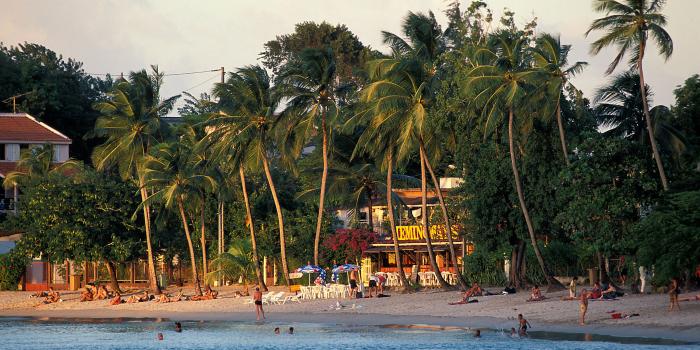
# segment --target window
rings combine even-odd
[[[5,145],[6,144],[0,144],[0,161],[6,160]]]

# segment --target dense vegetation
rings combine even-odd
[[[700,258],[700,223],[697,209],[700,204],[699,148],[700,76],[694,75],[675,90],[676,102],[671,106],[653,105],[653,82],[644,81],[644,55],[672,55],[672,40],[664,28],[663,1],[631,0],[594,0],[594,7],[603,17],[593,22],[587,35],[597,36],[590,49],[595,55],[608,45],[617,48],[608,84],[588,99],[569,81],[585,69],[586,62],[571,62],[570,47],[553,34],[539,33],[535,20],[519,28],[511,11],[497,21],[484,2],[474,1],[465,11],[455,2],[445,10],[449,21],[443,29],[432,13],[407,13],[400,33],[382,32],[388,53],[371,50],[345,26],[306,22],[264,44],[263,65],[240,67],[200,99],[188,95],[181,123],[171,125],[163,119],[179,96],[159,96],[164,74],[156,68],[134,72],[113,82],[90,78],[73,59],[66,62],[47,49],[30,44],[0,50],[0,95],[10,95],[27,90],[38,91],[22,101],[22,110],[34,113],[76,140],[92,136],[73,155],[88,164],[65,179],[41,166],[40,152],[23,155],[25,164],[40,164],[7,178],[6,185],[19,183],[24,190],[19,217],[4,222],[25,232],[22,242],[35,242],[27,254],[42,252],[56,261],[66,258],[119,261],[141,256],[149,261],[151,288],[158,292],[153,261],[156,255],[187,257],[196,293],[201,293],[200,283],[238,275],[262,284],[261,257],[274,260],[284,282],[292,268],[312,260],[321,266],[345,258],[355,260],[369,233],[365,231],[335,231],[334,208],[390,203],[388,222],[370,222],[366,230],[383,225],[395,236],[395,213],[403,208],[391,191],[396,182],[421,186],[423,213],[427,196],[439,176],[458,176],[466,181],[442,202],[434,217],[423,215],[418,225],[459,224],[460,234],[476,245],[476,254],[465,258],[461,285],[473,280],[495,284],[511,281],[520,288],[529,283],[559,285],[553,276],[583,274],[596,267],[604,280],[611,274],[636,274],[636,266],[655,267],[655,283],[664,284],[671,277],[681,277],[689,284]],[[75,88],[47,98],[40,92],[52,89],[20,67],[36,65],[37,55],[50,57],[53,64],[41,68]],[[429,236],[425,238],[432,268],[438,270]],[[349,233],[362,232],[363,242],[347,242]],[[510,276],[503,275],[501,266],[507,258],[511,262]],[[63,105],[69,102],[79,108],[77,115]],[[77,124],[63,115],[81,118]]]

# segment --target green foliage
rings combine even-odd
[[[639,263],[643,266],[653,266],[655,273],[655,281],[660,284],[665,284],[671,277],[683,277],[687,271],[692,272],[700,262],[700,203],[700,190],[695,190],[668,194],[662,197],[658,206],[652,209],[652,212],[633,227],[633,232],[637,234],[636,246]]]
[[[469,283],[477,282],[482,285],[489,286],[501,286],[506,284],[507,278],[504,272],[503,265],[503,260],[507,253],[504,251],[491,251],[484,249],[478,249],[472,254],[464,257],[464,276]]]
[[[111,77],[103,80],[85,74],[81,63],[71,58],[65,59],[60,55],[41,45],[26,42],[17,46],[6,47],[0,43],[0,102],[12,96],[29,93],[16,99],[18,112],[26,112],[62,132],[72,139],[71,152],[74,158],[87,161],[96,142],[83,139],[83,137],[91,129],[98,115],[91,107],[111,85]],[[0,104],[0,111],[12,111],[12,100]]]
[[[130,219],[139,206],[133,195],[137,188],[112,177],[86,170],[82,175],[71,178],[58,174],[49,176],[23,188],[23,201],[20,202],[19,213],[15,228],[24,232],[21,240],[31,256],[42,256],[52,262],[61,262],[68,258],[77,261],[95,261],[107,259],[121,261],[140,256],[143,251],[139,249],[141,231]]]
[[[0,291],[5,290],[16,290],[21,276],[24,272],[27,265],[31,260],[31,259],[17,248],[13,248],[9,253],[0,255]]]

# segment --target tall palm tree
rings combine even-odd
[[[568,66],[568,54],[572,45],[562,45],[560,39],[545,33],[539,36],[537,40],[537,45],[534,51],[534,60],[537,67],[545,72],[547,78],[545,81],[544,88],[546,96],[545,101],[552,101],[551,97],[554,97],[554,113],[556,116],[563,156],[567,166],[570,165],[565,135],[565,131],[561,115],[561,103],[562,93],[568,82],[569,78],[582,71],[588,63],[580,61]]]
[[[555,279],[545,263],[537,243],[535,232],[525,200],[520,177],[516,161],[515,136],[513,131],[515,122],[515,111],[522,111],[522,116],[527,116],[525,110],[529,108],[526,96],[535,89],[536,83],[542,78],[541,71],[530,68],[530,62],[525,38],[518,34],[502,32],[492,38],[488,48],[484,48],[476,51],[473,60],[477,65],[469,71],[466,86],[467,94],[472,101],[472,108],[479,111],[486,134],[492,133],[493,129],[501,124],[497,119],[503,116],[507,117],[509,149],[512,170],[517,194],[522,213],[525,220],[533,249],[550,288],[562,286]],[[521,123],[526,123],[526,118],[522,118]]]
[[[118,81],[107,95],[106,101],[98,103],[94,106],[102,115],[96,120],[94,135],[106,138],[106,142],[95,148],[92,157],[93,163],[98,170],[103,170],[116,165],[121,178],[134,180],[139,188],[142,201],[145,202],[149,196],[145,181],[145,172],[143,166],[150,147],[159,143],[168,135],[169,126],[160,118],[172,110],[179,95],[160,100],[160,91],[163,81],[163,74],[153,65],[151,75],[144,70],[130,73],[128,81],[124,79]],[[161,293],[156,280],[151,238],[150,204],[144,203],[143,210],[147,249],[148,274],[151,289],[156,295]]]
[[[294,135],[294,154],[298,155],[308,141],[318,133],[320,127],[323,167],[319,196],[319,205],[314,243],[314,264],[318,266],[318,256],[329,165],[329,137],[333,130],[336,118],[339,113],[337,102],[339,94],[348,88],[338,84],[336,74],[336,63],[332,48],[328,47],[324,49],[308,48],[301,51],[297,58],[288,63],[280,73],[279,79],[283,93],[289,99],[284,114],[289,117],[288,134]]]
[[[597,30],[605,31],[605,34],[591,44],[591,53],[595,55],[608,46],[615,46],[618,53],[607,69],[606,74],[612,73],[627,53],[631,55],[629,65],[637,69],[640,82],[640,92],[649,140],[664,190],[668,191],[669,187],[664,168],[656,143],[649,105],[647,99],[646,86],[644,78],[643,61],[649,38],[658,45],[659,53],[667,60],[673,53],[673,43],[670,36],[663,27],[667,24],[666,17],[661,11],[665,1],[661,0],[594,0],[594,11],[604,13],[605,17],[596,19],[587,30],[586,35]]]
[[[261,66],[246,66],[229,75],[227,82],[216,86],[213,94],[220,99],[222,111],[209,122],[213,129],[210,135],[211,139],[219,141],[214,145],[221,153],[236,149],[240,152],[241,162],[247,169],[256,169],[262,168],[271,191],[278,219],[281,261],[285,282],[289,285],[289,272],[287,263],[284,224],[282,209],[270,169],[270,155],[274,148],[273,140],[280,117],[275,112],[279,104],[279,98],[273,89],[268,73]]]
[[[146,185],[155,190],[144,204],[156,201],[162,202],[166,208],[174,209],[180,214],[188,246],[194,287],[197,295],[202,295],[193,244],[191,237],[186,207],[187,203],[199,199],[199,194],[205,185],[215,186],[215,180],[209,176],[198,173],[191,156],[192,147],[185,142],[173,142],[156,145],[144,164]]]
[[[399,160],[407,156],[411,150],[418,148],[421,165],[421,207],[422,225],[430,263],[439,283],[442,288],[450,288],[449,284],[442,278],[433,249],[428,222],[427,203],[427,182],[425,171],[425,141],[427,133],[427,109],[433,97],[436,81],[437,60],[445,47],[440,28],[431,11],[427,14],[409,12],[402,22],[402,36],[383,31],[383,41],[392,48],[394,57],[375,60],[369,63],[370,78],[374,81],[363,89],[362,100],[366,103],[374,103],[370,128],[378,128],[387,132],[394,136],[398,146],[396,154],[391,155]]]

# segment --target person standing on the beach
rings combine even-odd
[[[678,302],[679,288],[678,279],[674,277],[674,278],[671,279],[671,283],[669,287],[669,292],[668,292],[670,300],[669,312],[673,311],[675,305],[675,308],[679,311],[680,311],[680,307]]]
[[[519,314],[518,316],[519,328],[519,335],[522,336],[527,336],[527,330],[529,326],[531,329],[531,326],[527,320],[525,319],[524,318],[522,314]]]
[[[264,311],[262,305],[262,292],[261,292],[259,287],[256,287],[253,296],[256,312],[256,320],[260,321],[259,320],[262,315],[262,319],[265,319]]]
[[[584,324],[585,326],[585,316],[587,311],[588,303],[589,296],[586,289],[583,289],[579,298],[579,324],[583,326]]]

